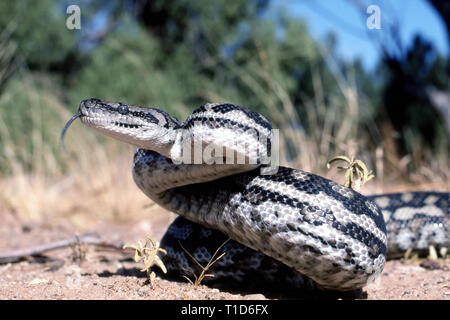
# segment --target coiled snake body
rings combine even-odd
[[[387,254],[395,255],[409,248],[426,249],[430,245],[449,248],[450,211],[448,193],[408,193],[367,197],[322,177],[302,171],[279,166],[278,171],[268,174],[261,170],[268,168],[267,161],[272,154],[273,138],[270,123],[258,113],[245,108],[229,104],[207,104],[197,109],[183,123],[157,108],[145,108],[94,99],[88,99],[81,102],[78,113],[67,123],[62,135],[74,119],[80,117],[84,124],[117,139],[138,146],[133,163],[133,177],[139,188],[156,203],[180,215],[170,226],[160,244],[169,252],[164,261],[168,270],[179,274],[196,267],[181,248],[180,243],[201,263],[207,262],[215,251],[229,236],[232,240],[224,245],[223,249],[227,254],[214,265],[215,279],[227,278],[239,281],[248,278],[275,283],[283,281],[299,288],[316,286],[322,289],[346,291],[361,288],[382,271]],[[200,147],[200,163],[196,153]]]

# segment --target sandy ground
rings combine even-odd
[[[249,299],[253,300],[266,299],[293,299],[297,296],[278,294],[272,295],[262,292],[240,292],[235,289],[231,290],[212,288],[203,285],[195,286],[180,279],[179,282],[156,278],[153,287],[147,281],[146,274],[140,271],[143,265],[134,262],[131,256],[120,251],[88,246],[85,260],[80,262],[72,261],[74,254],[72,247],[50,251],[40,258],[32,258],[16,263],[0,264],[0,299],[197,299],[202,300],[215,299]],[[450,300],[450,263],[448,259],[435,262],[389,261],[380,277],[376,281],[365,288],[359,298],[366,299]],[[86,230],[78,230],[72,224],[43,222],[32,224],[23,224],[11,214],[0,213],[0,251],[28,247],[71,237]],[[97,223],[92,229],[104,239],[115,241],[120,240],[128,243],[143,239],[148,232],[157,239],[161,238],[168,223],[167,218],[157,222],[154,218],[132,223]]]

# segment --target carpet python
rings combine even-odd
[[[449,192],[415,192],[366,196],[320,176],[299,170],[279,166],[271,173],[269,160],[276,150],[271,150],[274,143],[272,126],[262,115],[249,109],[231,104],[206,104],[198,108],[183,122],[156,108],[147,108],[92,98],[81,101],[77,114],[66,124],[61,136],[61,141],[69,125],[78,117],[87,126],[116,139],[137,146],[132,171],[137,186],[156,203],[180,216],[169,227],[160,244],[169,253],[162,258],[169,272],[180,275],[189,270],[197,273],[198,267],[182,249],[180,243],[201,264],[206,265],[215,251],[226,239],[231,238],[221,249],[227,253],[213,265],[214,281],[252,281],[301,289],[310,288],[343,291],[358,290],[377,277],[383,269],[387,256],[396,256],[408,249],[426,250],[430,245],[440,248],[449,248],[450,211],[449,206]]]

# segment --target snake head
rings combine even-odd
[[[165,151],[166,145],[172,143],[175,135],[174,129],[178,127],[180,122],[165,112],[154,108],[148,108],[130,105],[120,102],[110,102],[95,98],[92,98],[81,101],[76,115],[70,119],[64,128],[61,137],[61,143],[67,129],[74,120],[79,118],[83,124],[118,140],[132,144],[138,147],[159,152]]]

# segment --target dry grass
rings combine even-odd
[[[213,278],[215,274],[207,273],[212,266],[226,254],[226,252],[221,253],[223,254],[218,255],[219,251],[221,250],[223,246],[232,239],[229,238],[223,242],[216,250],[207,263],[204,267],[187,249],[185,249],[179,240],[179,244],[183,250],[200,269],[201,270],[198,275],[193,271],[189,269],[184,269],[185,273],[190,273],[194,279],[193,282],[186,274],[182,276],[190,283],[195,286],[199,286],[203,280],[203,279],[208,278]]]
[[[59,133],[72,114],[52,95],[35,97],[33,90],[26,90],[35,112],[40,112],[39,108],[42,104],[60,119],[54,122],[51,136],[45,136],[43,131],[48,124],[42,116],[33,117],[32,129],[18,139],[32,144],[28,149],[25,143],[20,143],[9,134],[8,127],[0,115],[0,131],[2,135],[2,153],[12,172],[0,178],[0,215],[8,211],[24,221],[46,220],[50,222],[60,219],[68,219],[82,229],[87,229],[93,217],[118,221],[130,220],[134,217],[138,218],[143,213],[148,214],[150,210],[142,210],[153,203],[138,188],[132,179],[131,168],[134,148],[117,142],[105,143],[100,141],[101,137],[77,123],[70,128],[66,138],[66,153],[59,146]],[[31,169],[23,162],[32,164]]]
[[[78,162],[71,164],[67,174],[51,176],[42,174],[20,171],[9,177],[0,180],[0,187],[3,191],[0,196],[0,212],[9,211],[18,216],[21,220],[30,221],[43,219],[49,221],[55,221],[55,219],[68,219],[83,229],[88,227],[88,222],[94,217],[101,219],[112,219],[116,221],[130,220],[133,216],[137,218],[144,212],[148,213],[148,210],[142,210],[152,202],[140,192],[132,180],[131,173],[131,167],[132,149],[127,156],[116,156],[111,159],[102,157],[101,151],[88,154],[90,150],[82,149],[87,155],[82,155]]]

